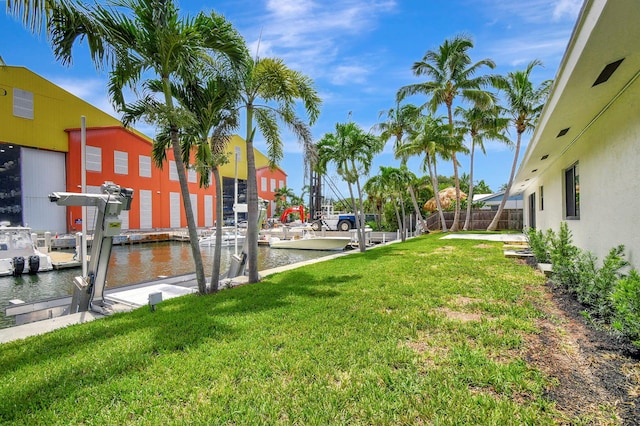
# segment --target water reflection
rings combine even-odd
[[[114,246],[107,276],[107,287],[111,287],[152,280],[160,276],[169,276],[194,273],[190,244],[160,242],[154,243],[120,246]],[[82,274],[80,267],[66,270],[53,271],[34,275],[24,275],[20,277],[0,277],[0,329],[13,325],[13,319],[4,317],[4,312],[9,300],[18,299],[28,302],[49,298],[69,295],[72,293],[74,277]],[[260,246],[258,250],[259,271],[334,254],[331,252],[300,250],[274,250]],[[201,249],[206,276],[210,276],[213,263],[214,247],[203,247]],[[228,269],[235,247],[223,247],[221,262],[223,273]]]

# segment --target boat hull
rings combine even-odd
[[[269,247],[276,249],[287,249],[310,250],[339,251],[344,250],[351,240],[349,237],[324,237],[306,238],[286,240],[282,240],[274,236],[269,242]]]

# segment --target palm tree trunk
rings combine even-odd
[[[358,196],[359,210],[355,212],[356,218],[356,222],[357,230],[359,241],[360,251],[362,252],[366,251],[366,241],[364,219],[364,208],[363,204],[361,187],[358,178],[356,178],[356,185]],[[355,164],[352,159],[352,164],[355,171]]]
[[[404,243],[404,233],[403,228],[402,221],[399,210],[397,206],[397,203],[393,200],[393,196],[392,195],[392,200],[395,213],[398,224],[398,229],[401,234],[401,239]]]
[[[445,221],[443,210],[440,202],[439,193],[437,171],[435,161],[433,165],[428,157],[425,161],[427,161],[427,163],[434,191],[434,198],[436,202],[437,209],[439,213],[441,222],[441,226],[442,232],[447,232],[446,219]]]
[[[459,224],[460,206],[461,200],[459,178],[457,163],[457,159],[455,151],[451,153],[452,157],[453,164],[454,176],[456,199],[456,203],[454,209],[454,217],[452,225],[450,231],[455,232],[459,231]],[[450,135],[452,139],[454,135],[452,108],[450,101],[447,104],[448,115],[448,119],[450,127]]]
[[[452,156],[454,175],[455,188],[456,198],[456,202],[454,210],[454,217],[452,225],[449,231],[455,232],[459,231],[459,225],[460,207],[461,201],[460,186],[458,170],[457,158],[454,151]]]
[[[363,249],[364,243],[362,239],[361,241],[361,236],[358,230],[360,220],[358,215],[357,210],[356,202],[354,197],[352,183],[348,181],[348,183],[347,181],[351,201],[352,207],[356,220],[356,233],[358,237],[358,242],[360,251],[362,252],[365,250]]]
[[[424,219],[422,215],[419,207],[417,201],[414,190],[412,185],[408,185],[408,189],[412,202],[416,215],[417,222],[416,227],[417,230],[418,228],[421,234],[423,231],[423,225]]]
[[[206,284],[206,280],[203,263],[200,250],[195,219],[193,213],[184,162],[183,163],[182,152],[178,136],[178,130],[176,125],[170,124],[170,134],[175,162],[181,191],[184,211],[187,222],[188,232],[192,253],[198,288],[199,293],[204,295],[207,291]],[[174,109],[170,86],[169,79],[163,77],[162,79],[166,104],[170,111]]]
[[[468,230],[470,225],[471,219],[471,215],[473,195],[473,180],[474,160],[474,156],[475,144],[472,140],[471,146],[470,161],[469,187],[469,193],[467,196],[467,212],[463,229],[464,231]]]
[[[216,234],[213,263],[211,279],[211,286],[210,291],[215,293],[219,290],[220,272],[221,267],[222,235],[222,225],[223,217],[222,213],[223,205],[223,199],[222,188],[220,178],[219,168],[217,166],[213,168],[213,177],[215,186],[216,202],[216,218],[215,220]]]
[[[403,242],[406,241],[406,214],[404,201],[401,193],[398,198],[400,202],[401,206],[402,216],[402,222],[401,230],[402,234],[401,239]]]
[[[247,173],[247,192],[248,216],[246,236],[248,251],[247,255],[248,269],[248,279],[249,283],[255,283],[259,281],[258,266],[257,260],[258,254],[258,196],[256,174],[255,159],[253,145],[253,105],[247,105],[247,136],[246,141]]]
[[[507,200],[509,196],[518,161],[519,152],[521,144],[521,132],[518,132],[515,153],[509,180],[506,188],[501,202],[495,216],[490,224],[487,228],[488,231],[495,231],[498,226],[499,219],[504,209]]]
[[[179,141],[177,128],[173,125],[170,132],[172,143],[172,147],[175,159],[183,203],[184,212],[187,222],[188,232],[194,263],[198,288],[199,293],[204,295],[207,291],[206,284],[206,278],[204,272],[204,267],[200,251],[196,225],[191,202],[186,175],[184,163],[182,159],[182,154]]]

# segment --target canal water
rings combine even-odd
[[[107,287],[113,287],[152,280],[160,276],[171,276],[195,272],[189,243],[173,242],[158,242],[142,244],[114,246],[107,275]],[[20,277],[0,277],[0,329],[14,325],[14,319],[3,316],[9,300],[16,299],[29,302],[55,297],[72,295],[74,277],[82,274],[80,267],[62,270],[56,270],[35,275],[24,275]],[[334,254],[335,252],[303,250],[273,250],[265,246],[259,246],[258,252],[259,271]],[[213,263],[214,247],[200,246],[206,275],[210,276]],[[235,250],[233,246],[222,248],[222,273],[226,272]]]

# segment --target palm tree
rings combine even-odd
[[[409,171],[405,165],[401,165],[400,168],[397,168],[381,166],[380,169],[382,181],[385,186],[386,191],[390,196],[397,218],[402,241],[406,241],[406,216],[404,199],[406,195],[405,191],[410,181],[415,179],[415,175]],[[398,202],[400,205],[400,209],[398,209]]]
[[[375,154],[382,150],[383,145],[379,138],[365,132],[356,124],[352,122],[342,124],[337,122],[335,133],[327,133],[317,144],[318,161],[317,165],[318,171],[322,174],[326,173],[328,163],[332,162],[336,164],[338,174],[348,183],[352,207],[356,217],[356,222],[360,251],[366,251],[364,228],[364,217],[362,193],[359,176],[368,174]],[[353,187],[355,183],[358,196],[358,206],[354,196]]]
[[[426,104],[432,113],[436,112],[438,107],[443,104],[446,106],[451,138],[454,139],[453,103],[457,96],[472,102],[479,107],[484,107],[492,102],[491,94],[481,89],[490,82],[490,76],[474,76],[482,67],[487,66],[491,68],[495,68],[495,63],[489,59],[484,59],[473,64],[467,51],[475,46],[469,36],[459,35],[446,41],[436,50],[427,51],[422,60],[413,64],[412,70],[416,76],[426,76],[433,79],[429,81],[405,86],[398,90],[398,99],[417,94],[424,94],[430,97]],[[451,157],[453,164],[456,192],[456,204],[453,223],[450,230],[457,231],[460,211],[460,194],[457,157],[456,152],[452,152]]]
[[[287,199],[293,199],[295,196],[293,189],[286,186],[278,188],[274,194],[275,199],[277,208],[276,209],[278,213],[282,211],[287,204]],[[301,220],[305,221],[305,218],[301,218]]]
[[[24,25],[31,30],[35,32],[41,30],[53,5],[55,2],[52,0],[23,0],[19,1],[13,0],[7,0],[6,12],[22,19]]]
[[[474,185],[473,181],[474,159],[475,147],[479,148],[486,155],[484,144],[484,140],[497,140],[506,144],[510,144],[510,140],[503,134],[509,122],[508,118],[500,116],[501,109],[496,106],[487,109],[483,109],[474,107],[467,109],[460,107],[456,109],[455,114],[463,119],[459,124],[463,132],[467,133],[471,136],[470,163],[470,170],[468,180],[467,203],[467,212],[464,225],[462,230],[468,230],[470,225]]]
[[[553,80],[545,80],[536,88],[530,79],[532,70],[537,66],[542,65],[541,61],[535,60],[530,62],[524,71],[509,72],[506,77],[494,77],[493,82],[494,86],[503,92],[507,106],[506,109],[515,127],[517,136],[514,157],[508,183],[506,185],[503,197],[495,216],[487,229],[492,231],[497,229],[499,219],[509,196],[518,161],[522,135],[526,131],[533,129],[545,103]]]
[[[246,57],[245,42],[225,18],[214,13],[207,15],[200,13],[194,18],[181,18],[173,0],[122,0],[115,6],[104,6],[98,3],[91,6],[76,5],[61,1],[52,9],[49,21],[50,38],[56,57],[64,63],[70,63],[72,47],[77,39],[86,39],[96,66],[110,65],[109,80],[109,91],[113,102],[120,111],[127,111],[123,88],[137,86],[145,75],[150,74],[160,81],[162,88],[162,107],[149,112],[148,116],[155,116],[163,127],[168,128],[180,185],[184,212],[186,216],[199,293],[206,294],[206,283],[196,227],[187,183],[185,156],[179,138],[180,120],[174,101],[171,81],[188,81],[197,74],[207,53],[212,52],[225,57],[236,66],[241,66]],[[162,166],[157,160],[163,156],[155,157],[156,165]]]
[[[255,162],[253,144],[255,133],[254,118],[258,129],[266,140],[269,160],[274,167],[283,157],[283,146],[277,121],[284,123],[297,137],[302,144],[305,157],[312,153],[312,137],[309,125],[313,124],[318,117],[321,100],[313,86],[312,80],[303,74],[288,68],[281,59],[263,58],[247,59],[246,65],[241,72],[241,102],[238,107],[246,110],[247,187],[248,220],[247,237],[248,250],[247,257],[248,262],[249,282],[259,281],[257,260],[258,240],[258,197]],[[308,125],[296,115],[294,107],[298,99],[303,102],[309,121]]]
[[[183,86],[172,86],[172,93],[184,109],[192,114],[193,120],[185,127],[183,140],[188,144],[183,148],[183,153],[191,152],[193,146],[196,150],[195,158],[200,177],[200,186],[210,186],[209,173],[211,171],[216,197],[216,216],[215,220],[216,232],[210,291],[217,292],[220,277],[222,246],[223,203],[221,179],[219,167],[229,162],[227,147],[232,135],[232,131],[239,126],[238,114],[233,108],[239,97],[238,86],[231,81],[229,74],[220,74],[203,80],[191,81]]]
[[[449,126],[444,124],[441,118],[434,118],[431,116],[422,116],[416,126],[405,142],[396,149],[395,154],[398,157],[408,158],[409,156],[424,155],[423,164],[423,169],[429,173],[430,178],[439,215],[443,232],[447,232],[447,228],[442,207],[438,196],[439,188],[437,169],[437,155],[447,157],[447,145],[450,137]]]
[[[380,139],[386,143],[390,138],[395,138],[394,144],[394,148],[400,145],[405,135],[410,132],[415,122],[420,117],[420,108],[412,104],[406,104],[401,106],[398,101],[395,108],[391,108],[387,111],[384,111],[379,114],[379,119],[386,115],[386,120],[375,125],[374,130],[380,131]]]
[[[375,125],[374,129],[381,131],[380,137],[382,141],[386,143],[391,138],[395,138],[394,147],[396,151],[402,143],[404,136],[410,132],[420,116],[420,109],[414,105],[410,104],[406,104],[402,106],[397,102],[396,108],[392,108],[387,111],[380,114],[379,118],[386,114],[387,120]],[[422,230],[423,218],[415,196],[415,192],[412,183],[408,182],[408,190],[411,197],[417,219],[419,224],[418,229]],[[407,157],[401,157],[401,164],[406,165]]]
[[[382,229],[381,219],[384,212],[383,207],[386,202],[388,195],[385,190],[381,175],[376,175],[367,180],[363,187],[364,192],[367,194],[368,200],[376,213],[376,223],[378,230]]]

